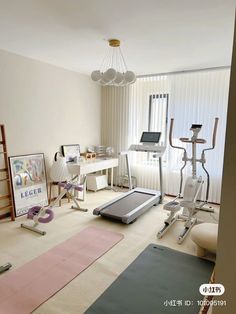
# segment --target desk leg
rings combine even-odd
[[[111,177],[110,177],[111,179],[110,186],[109,186],[105,189],[110,190],[117,192],[117,189],[114,188],[114,168],[108,168],[111,169]],[[106,169],[106,173],[107,179],[108,181],[108,169]]]
[[[108,185],[109,179],[109,173],[107,168],[105,171],[105,172],[107,183]]]
[[[113,168],[111,168],[111,188],[113,191],[113,174],[114,176],[113,172]]]

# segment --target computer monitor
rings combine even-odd
[[[141,143],[159,143],[160,138],[161,136],[161,132],[143,132],[140,140]]]

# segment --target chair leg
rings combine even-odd
[[[52,189],[52,182],[50,182],[49,185],[49,200],[48,198],[49,205],[51,203],[51,199]]]
[[[68,193],[66,194],[68,201],[69,204],[70,202],[70,193]]]
[[[87,176],[85,175],[82,185],[83,185],[83,186],[82,196],[83,194],[82,199],[84,202],[86,199],[87,184]]]

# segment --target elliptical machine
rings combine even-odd
[[[182,147],[173,145],[172,138],[174,120],[172,117],[171,121],[169,135],[169,142],[172,148],[183,150],[183,156],[182,160],[184,163],[180,171],[180,186],[178,194],[174,200],[164,205],[163,209],[170,211],[169,217],[165,221],[164,227],[158,232],[157,237],[161,238],[174,223],[177,220],[181,220],[185,221],[185,226],[184,230],[180,235],[178,239],[178,243],[181,244],[193,226],[197,223],[197,219],[195,216],[199,210],[214,212],[214,211],[211,207],[207,207],[210,183],[210,176],[205,167],[206,160],[204,152],[215,149],[216,136],[219,118],[215,118],[214,127],[212,137],[212,146],[202,150],[201,158],[197,160],[196,153],[196,144],[206,144],[206,139],[197,138],[202,126],[199,124],[193,124],[190,129],[193,133],[192,138],[180,138],[179,140],[184,143],[188,143],[192,145],[192,157],[188,157],[186,149]],[[201,176],[197,176],[197,162],[201,163],[203,169],[206,174],[207,179],[207,183],[205,199],[204,201],[200,201],[202,188],[204,181]],[[183,175],[183,171],[187,164],[187,162],[190,162],[192,166],[192,176],[189,176],[186,180],[182,197]],[[176,213],[183,208],[182,214],[178,214]]]

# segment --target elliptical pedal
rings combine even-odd
[[[164,227],[157,233],[157,237],[159,238],[163,238],[162,237],[167,230],[173,225],[178,218],[178,215],[175,213],[181,209],[180,203],[174,200],[174,201],[169,202],[164,205],[163,207],[164,209],[169,211],[170,212],[169,216],[164,222]]]
[[[172,201],[167,203],[163,206],[163,209],[168,210],[174,212],[176,212],[180,210],[181,208],[180,203],[176,201]]]

